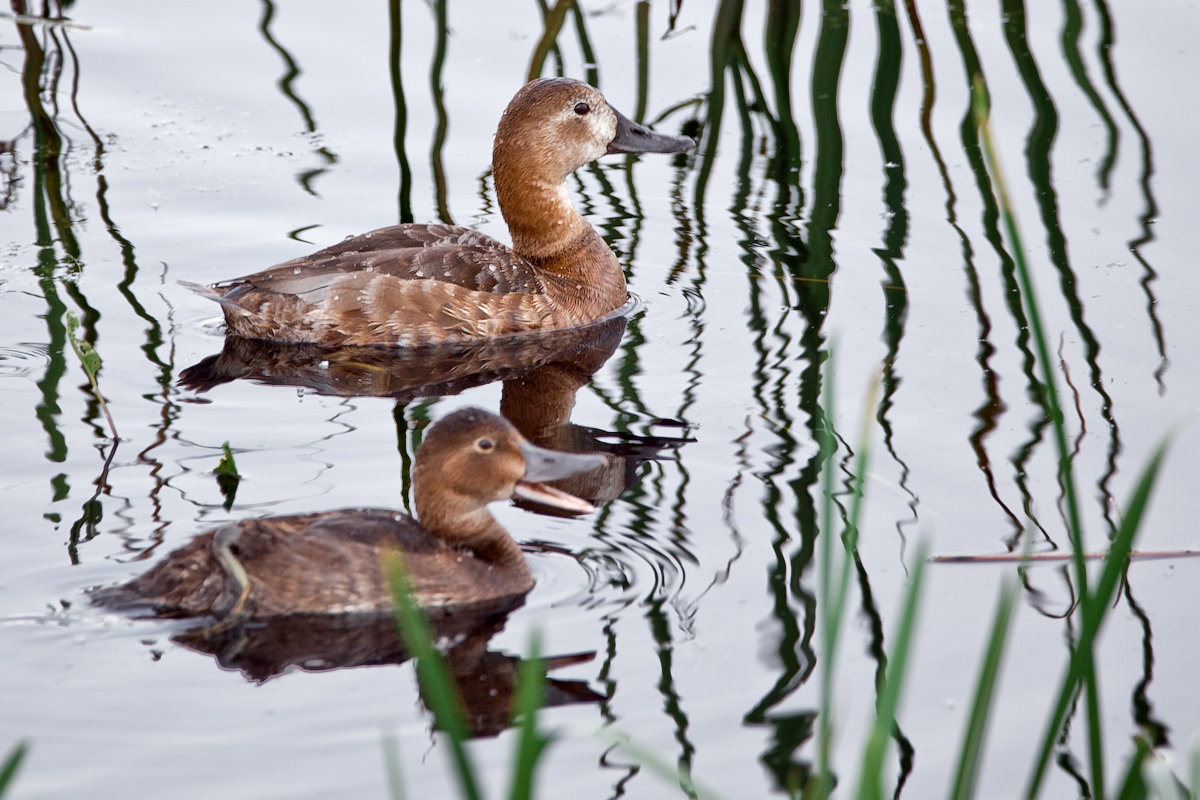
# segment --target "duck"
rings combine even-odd
[[[595,322],[619,311],[628,301],[624,272],[612,249],[571,203],[566,181],[575,170],[608,154],[683,153],[694,147],[694,140],[653,131],[619,114],[596,88],[572,78],[539,78],[518,90],[502,115],[493,141],[492,172],[497,200],[512,241],[511,247],[473,229],[449,224],[403,224],[370,231],[303,257],[290,260],[260,272],[207,286],[185,285],[221,305],[228,331],[245,338],[337,346],[392,345],[407,347],[564,328]]]
[[[98,605],[163,618],[212,617],[221,620],[275,620],[306,615],[374,615],[392,612],[390,588],[380,561],[386,552],[400,552],[407,569],[415,602],[427,611],[448,614],[510,609],[520,604],[535,582],[522,550],[486,507],[492,502],[514,498],[571,515],[593,511],[591,503],[542,483],[604,466],[604,455],[565,453],[534,446],[506,419],[471,406],[452,412],[431,426],[416,454],[412,474],[416,519],[392,509],[361,508],[233,521],[198,536],[144,574],[124,584],[94,591],[90,599]]]

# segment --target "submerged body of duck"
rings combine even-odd
[[[382,553],[395,550],[404,556],[416,601],[425,608],[448,611],[515,606],[533,586],[533,577],[518,545],[485,508],[489,502],[516,497],[577,514],[591,510],[589,503],[539,483],[603,466],[604,456],[562,453],[533,446],[505,419],[470,407],[450,414],[428,430],[413,466],[413,492],[419,523],[403,513],[386,509],[354,509],[232,522],[195,538],[142,576],[126,584],[93,592],[93,600],[102,605],[138,610],[162,617],[239,616],[267,619],[293,615],[329,615],[390,612],[390,592],[381,564]]]
[[[515,95],[500,121],[493,148],[493,176],[498,201],[513,240],[512,248],[468,228],[442,224],[407,224],[376,230],[252,275],[196,289],[221,304],[230,331],[243,337],[331,345],[385,344],[406,346],[567,327],[598,321],[627,301],[625,278],[616,256],[593,227],[572,207],[565,180],[576,169],[609,153],[682,152],[692,147],[692,140],[652,132],[618,114],[595,88],[578,81],[551,77],[530,82]]]

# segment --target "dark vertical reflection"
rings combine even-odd
[[[164,342],[161,324],[133,291],[138,272],[133,245],[121,232],[108,201],[109,182],[104,171],[105,141],[84,117],[79,100],[81,67],[66,26],[45,25],[30,20],[16,26],[25,57],[21,83],[34,137],[34,154],[30,161],[34,176],[34,223],[39,251],[34,271],[50,310],[45,316],[49,337],[49,361],[46,374],[38,384],[43,398],[36,412],[52,443],[47,458],[63,463],[67,456],[66,440],[57,426],[59,383],[67,372],[65,316],[69,311],[58,295],[63,290],[82,311],[81,337],[96,347],[100,313],[92,307],[75,280],[84,270],[82,248],[73,228],[84,218],[83,205],[71,198],[69,169],[76,146],[63,131],[81,128],[87,135],[91,152],[88,165],[96,181],[96,203],[105,231],[119,249],[123,272],[115,288],[136,316],[145,323],[142,352],[155,370],[161,392],[143,396],[162,407],[154,441],[137,455],[138,462],[148,465],[153,484],[148,497],[153,507],[150,517],[161,523],[159,495],[166,484],[161,463],[154,459],[151,452],[165,442],[176,412],[169,398],[172,366],[158,353]],[[95,490],[81,505],[79,516],[70,524],[67,548],[71,562],[77,562],[79,545],[95,536],[104,514],[104,498],[112,495],[108,476],[117,449],[106,426],[99,425],[100,403],[87,382],[79,387],[87,396],[83,421],[91,426],[104,464],[92,484]],[[71,73],[67,96],[74,119],[61,122],[59,100],[67,69]],[[52,478],[53,501],[63,500],[71,492],[64,473]],[[55,3],[43,8],[43,19],[62,19],[62,9]],[[13,3],[14,12],[24,15],[24,3]],[[58,513],[47,513],[48,520],[62,521]]]
[[[1064,12],[1064,23],[1060,41],[1066,62],[1076,83],[1100,119],[1106,134],[1106,147],[1097,169],[1097,182],[1108,195],[1111,171],[1116,162],[1119,139],[1119,131],[1111,114],[1089,76],[1079,48],[1079,40],[1083,27],[1081,11],[1077,0],[1062,0]]]
[[[42,398],[34,411],[48,439],[46,458],[53,463],[65,463],[68,453],[66,439],[58,425],[60,384],[66,369],[66,307],[59,295],[57,278],[58,259],[55,247],[56,235],[68,252],[79,253],[70,225],[69,204],[63,193],[62,165],[63,141],[52,115],[44,107],[41,96],[43,79],[47,66],[46,54],[31,25],[18,22],[15,26],[24,54],[21,74],[22,90],[33,133],[33,152],[31,158],[33,173],[32,201],[37,251],[37,264],[34,269],[47,309],[43,317],[47,328],[48,345],[46,370],[37,385]],[[70,489],[65,473],[58,473],[51,480],[51,502],[58,502],[69,495]],[[12,7],[17,16],[27,15],[25,2],[14,0]],[[57,522],[57,513],[51,516]]]
[[[1032,496],[1028,485],[1026,465],[1039,443],[1043,441],[1050,420],[1041,382],[1036,373],[1034,357],[1030,343],[1028,321],[1021,303],[1014,262],[1005,247],[999,228],[999,209],[996,203],[991,180],[984,163],[974,117],[968,100],[959,128],[962,150],[968,161],[983,209],[980,222],[985,237],[998,260],[1006,307],[1014,322],[1016,351],[1021,354],[1021,367],[1030,400],[1043,412],[1030,423],[1030,437],[1018,450],[1012,460],[1014,480],[1021,497],[1023,517],[1037,527],[1047,541],[1053,542],[1034,514]],[[970,33],[964,3],[960,0],[948,0],[948,12],[951,25],[964,68],[964,84],[970,86],[977,80],[985,90],[987,85],[977,51]],[[989,397],[976,413],[980,423],[971,437],[980,464],[990,463],[985,441],[1005,407],[986,357],[991,355],[990,345],[980,349],[981,365],[989,391],[996,390],[995,401]],[[987,324],[988,318],[982,307],[982,299],[968,241],[964,238],[965,264],[971,287],[971,297],[982,325]],[[1014,549],[1024,528],[1021,518],[1013,518],[1014,530],[1007,543],[1009,549]],[[989,488],[1005,512],[1012,517],[1012,512],[1000,499],[989,469]]]
[[[649,67],[650,57],[649,37],[650,17],[650,3],[646,0],[639,0],[636,6],[635,23],[635,43],[637,70],[637,99],[632,119],[640,124],[644,124],[648,100]]]
[[[1089,367],[1089,384],[1100,399],[1099,410],[1109,434],[1106,470],[1099,480],[1101,512],[1110,521],[1110,529],[1115,529],[1115,522],[1110,517],[1107,486],[1117,468],[1117,458],[1121,449],[1119,427],[1113,412],[1113,402],[1103,385],[1104,378],[1099,362],[1100,344],[1084,318],[1084,304],[1078,293],[1076,276],[1070,264],[1066,237],[1061,224],[1058,205],[1058,195],[1052,180],[1051,150],[1057,129],[1058,114],[1029,48],[1025,28],[1025,10],[1023,0],[1005,0],[1003,7],[1005,13],[1003,29],[1023,82],[1034,104],[1035,118],[1026,147],[1029,175],[1034,185],[1051,259],[1059,273],[1061,290],[1066,307],[1084,345],[1085,360]]]
[[[896,263],[904,258],[904,246],[908,235],[909,217],[905,201],[907,184],[905,159],[895,130],[893,118],[900,77],[902,50],[899,25],[894,4],[881,2],[875,8],[879,48],[871,99],[872,124],[880,144],[885,179],[883,197],[887,211],[888,225],[883,237],[883,246],[872,249],[882,264],[886,277],[882,284],[885,303],[885,339],[887,350],[882,366],[881,379],[882,391],[876,417],[881,429],[885,448],[900,470],[899,487],[908,497],[908,504],[912,513],[909,522],[916,522],[918,499],[908,486],[909,468],[896,450],[889,412],[892,408],[901,382],[895,368],[907,316],[908,296],[902,272]],[[905,521],[899,521],[896,528],[903,542]]]
[[[308,106],[295,91],[293,85],[302,72],[290,52],[275,39],[270,29],[275,13],[274,3],[269,0],[262,0],[263,10],[259,28],[264,40],[280,57],[284,64],[285,72],[277,84],[282,94],[295,106],[303,121],[306,133],[316,134],[317,126],[315,118]],[[296,178],[303,189],[311,195],[318,196],[313,184],[317,177],[328,171],[328,166],[301,171]],[[336,164],[337,155],[322,145],[314,148],[315,154],[327,165]]]
[[[585,16],[577,0],[569,0],[569,7],[571,12],[577,37],[579,42],[584,68],[584,74],[583,79],[588,83],[596,87],[600,87],[598,62],[588,34]],[[561,2],[567,2],[568,0],[561,0]]]
[[[1164,378],[1169,362],[1166,354],[1164,330],[1157,314],[1157,300],[1152,286],[1157,280],[1157,272],[1141,253],[1142,248],[1155,239],[1152,226],[1159,212],[1153,190],[1154,161],[1150,140],[1119,84],[1111,52],[1115,40],[1111,15],[1105,0],[1093,0],[1100,22],[1100,32],[1097,47],[1098,57],[1103,67],[1107,87],[1117,100],[1128,121],[1137,134],[1140,156],[1140,178],[1139,183],[1144,201],[1144,209],[1138,218],[1142,234],[1128,242],[1129,249],[1143,269],[1142,287],[1146,297],[1146,312],[1151,324],[1152,334],[1158,349],[1159,363],[1153,371],[1160,393],[1165,392]]]
[[[557,64],[554,75],[563,76],[564,63],[561,53],[558,49],[557,38],[564,23],[569,6],[574,4],[569,0],[558,0],[553,8],[548,7],[545,0],[537,0],[543,19],[543,32],[533,51],[526,80],[531,81],[543,75],[546,59],[553,54]]]
[[[657,688],[664,700],[664,711],[673,720],[675,727],[675,738],[679,746],[679,753],[675,765],[681,776],[691,777],[695,748],[688,736],[689,720],[675,688],[672,669],[673,645],[670,629],[669,615],[664,607],[663,599],[659,597],[650,601],[646,615],[656,647],[660,666],[660,673]],[[681,783],[680,790],[689,797],[698,797],[687,785]]]
[[[1150,746],[1155,748],[1170,746],[1169,728],[1155,716],[1153,704],[1149,696],[1149,689],[1154,677],[1154,662],[1153,634],[1149,617],[1134,597],[1131,584],[1127,579],[1123,593],[1133,614],[1142,630],[1142,676],[1133,689],[1131,700],[1134,721]]]
[[[401,0],[389,0],[389,74],[392,88],[395,116],[393,142],[400,174],[400,181],[398,191],[398,223],[413,223],[411,199],[412,174],[406,153],[405,138],[407,123],[407,110],[402,79],[401,51],[402,39]]]
[[[705,197],[715,158],[725,101],[725,72],[731,64],[731,43],[739,38],[742,10],[742,0],[721,0],[714,17],[710,59],[710,83],[705,105],[704,129],[699,146],[695,186],[694,208],[699,233],[705,229]],[[704,239],[701,232],[698,239]]]
[[[772,455],[766,470],[758,475],[764,494],[761,506],[771,537],[772,563],[768,566],[766,588],[771,601],[772,661],[777,675],[765,694],[743,716],[745,724],[768,726],[771,733],[765,750],[758,756],[780,790],[793,791],[807,783],[810,767],[797,753],[813,735],[816,715],[810,710],[784,711],[777,710],[811,675],[817,659],[812,644],[816,614],[815,597],[801,584],[801,576],[811,559],[816,532],[809,490],[813,482],[802,467],[802,478],[789,480],[785,476],[798,468],[795,455],[800,444],[792,432],[796,423],[786,389],[797,380],[792,374],[797,344],[785,312],[771,322],[770,303],[762,289],[763,279],[773,276],[781,297],[792,298],[792,281],[808,251],[798,228],[805,196],[800,183],[801,145],[792,102],[792,64],[801,15],[799,3],[773,2],[768,5],[764,29],[764,50],[770,86],[760,90],[745,57],[730,60],[743,70],[756,95],[747,97],[736,69],[734,85],[743,127],[742,151],[735,173],[739,178],[731,208],[742,234],[749,306],[747,322],[755,355],[752,390],[761,419],[771,421]],[[750,113],[752,106],[770,126],[771,150],[763,173],[777,193],[767,215],[771,236],[765,266],[756,244],[761,237],[753,230],[758,214],[751,210],[749,177],[754,149]],[[788,506],[785,490],[795,494],[796,509],[790,519],[780,512]],[[739,37],[729,53],[744,56],[745,49]]]
[[[438,0],[434,4],[436,45],[430,74],[431,90],[434,103],[437,122],[430,155],[434,182],[435,198],[439,219],[444,223],[453,224],[447,197],[447,186],[442,153],[448,130],[448,119],[445,104],[443,80],[443,70],[446,56],[448,33],[447,8],[447,0]]]
[[[885,448],[900,469],[899,487],[908,497],[912,516],[910,521],[915,521],[917,498],[907,486],[908,467],[896,451],[891,422],[888,416],[900,384],[895,365],[903,335],[907,308],[907,290],[897,261],[903,259],[903,250],[908,232],[908,214],[904,201],[906,182],[904,157],[894,128],[893,117],[903,55],[894,3],[875,4],[878,41],[878,53],[871,97],[871,114],[872,124],[880,145],[885,177],[883,194],[889,220],[882,247],[873,248],[884,269],[885,326],[884,337],[887,348],[881,374],[882,391],[876,417],[882,431]],[[886,684],[886,658],[879,612],[873,607],[869,577],[856,551],[855,558],[863,599],[864,615],[875,624],[872,651],[879,665],[876,681],[876,692],[882,692]],[[912,771],[914,747],[896,722],[893,734],[899,751],[899,767],[894,795],[898,796]],[[903,541],[903,521],[896,526]]]

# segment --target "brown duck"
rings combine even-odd
[[[512,237],[512,248],[468,228],[443,224],[407,224],[375,230],[255,274],[206,287],[188,286],[221,304],[230,331],[243,337],[331,345],[385,344],[407,346],[568,327],[597,321],[619,309],[628,301],[622,268],[607,243],[572,206],[565,180],[575,170],[609,153],[679,153],[694,146],[691,139],[656,133],[623,117],[594,87],[572,79],[550,78],[531,81],[516,94],[500,120],[493,147],[493,177],[499,205]]]
[[[431,427],[418,451],[413,469],[413,493],[419,522],[402,513],[386,509],[353,509],[232,522],[200,536],[130,583],[93,592],[93,600],[102,605],[146,612],[162,617],[230,616],[266,619],[294,615],[327,615],[388,612],[392,607],[381,564],[382,552],[398,549],[404,556],[417,602],[424,607],[448,612],[516,606],[535,583],[521,549],[486,508],[491,501],[518,498],[576,514],[593,510],[588,502],[539,483],[601,467],[604,455],[563,453],[532,446],[507,420],[476,408],[455,411]]]

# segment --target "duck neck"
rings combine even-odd
[[[534,177],[545,172],[536,161],[528,158],[513,160],[506,158],[494,160],[493,173],[498,202],[512,238],[514,252],[534,264],[544,276],[547,293],[563,304],[585,306],[589,314],[603,314],[620,306],[626,299],[626,286],[623,272],[615,255],[600,235],[574,208],[567,189],[566,176],[557,181]]]
[[[479,559],[504,569],[516,572],[522,575],[530,575],[529,567],[519,546],[485,507],[466,515],[458,514],[453,516],[438,512],[438,508],[425,509],[417,508],[420,523],[429,533],[451,546],[471,551]]]

